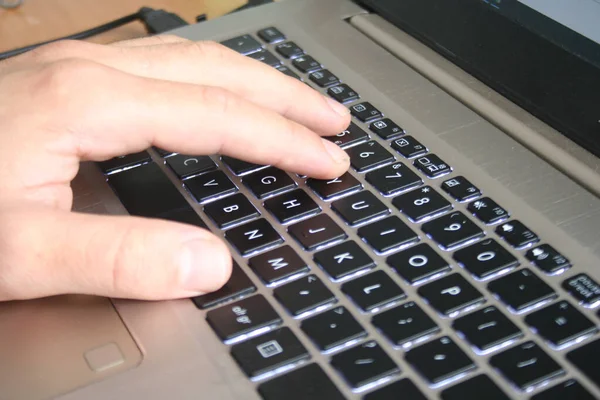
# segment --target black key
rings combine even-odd
[[[416,222],[428,217],[430,217],[447,211],[452,209],[452,205],[441,195],[429,186],[425,186],[394,198],[392,202],[395,206],[413,221]]]
[[[389,214],[390,212],[387,206],[372,193],[367,191],[363,191],[333,202],[331,206],[333,210],[337,212],[351,226],[357,225],[365,222],[371,219]]]
[[[461,274],[455,273],[418,288],[418,293],[433,307],[440,313],[449,316],[463,309],[485,302],[484,296],[470,283]]]
[[[377,142],[373,141],[368,142],[351,147],[346,150],[350,157],[351,165],[356,171],[361,172],[386,164],[393,162],[395,157],[390,153]]]
[[[344,131],[334,136],[328,136],[323,138],[336,144],[342,148],[346,148],[350,146],[367,140],[370,137],[364,131],[355,124],[351,122],[350,126]]]
[[[513,247],[518,248],[523,248],[539,241],[539,237],[518,220],[513,220],[504,223],[497,227],[495,231],[500,236]]]
[[[375,263],[355,241],[348,241],[335,246],[330,247],[315,254],[314,261],[334,279],[339,279],[359,271],[369,269],[375,267]]]
[[[456,211],[423,224],[422,229],[426,234],[445,249],[448,250],[458,247],[478,238],[484,236],[484,231],[460,211]]]
[[[281,67],[277,67],[277,70],[288,76],[301,81],[303,80],[300,76],[290,69],[284,66],[279,66]]]
[[[371,130],[385,140],[392,139],[401,135],[405,133],[403,129],[394,122],[388,118],[386,118],[379,121],[373,122],[369,127]]]
[[[566,354],[567,359],[591,381],[598,387],[600,387],[600,368],[598,368],[598,354],[600,354],[600,340],[596,340]]]
[[[467,209],[477,217],[478,219],[487,224],[494,224],[509,218],[509,212],[500,206],[494,201],[488,197],[485,197],[468,204]]]
[[[318,364],[313,363],[283,375],[277,377],[262,384],[258,387],[258,391],[264,400],[304,400],[308,399],[315,400],[344,400],[345,398]]]
[[[354,105],[350,107],[351,114],[358,119],[363,122],[368,122],[383,117],[383,114],[370,103],[368,102],[359,103]]]
[[[273,167],[270,167],[245,177],[243,179],[244,184],[260,199],[280,193],[290,190],[296,187],[296,183],[294,181],[288,174],[283,171]]]
[[[313,250],[318,247],[324,245],[345,239],[347,236],[345,232],[326,214],[321,214],[293,225],[288,228],[288,232],[307,250]]]
[[[332,292],[314,275],[309,275],[274,289],[273,294],[293,316],[297,316],[318,307],[332,303],[336,301],[336,299]]]
[[[277,67],[281,65],[281,61],[274,55],[266,49],[262,49],[254,53],[249,54],[248,57],[249,57],[262,62],[268,65],[273,67]]]
[[[309,353],[288,327],[284,327],[275,331],[271,332],[242,343],[234,345],[231,349],[231,353],[242,369],[250,378],[256,377],[285,366],[294,363],[310,358]]]
[[[338,354],[332,357],[331,362],[332,366],[342,375],[352,388],[358,388],[392,374],[400,372],[399,368],[395,363],[377,343],[372,340]]]
[[[194,177],[193,177],[185,181],[185,186],[195,199],[197,202],[202,203],[211,199],[221,197],[231,193],[235,193],[238,189],[231,181],[224,172],[218,170]]]
[[[308,77],[319,86],[322,87],[326,87],[340,83],[339,82],[339,78],[332,73],[328,69],[323,69],[323,70],[311,73]]]
[[[264,219],[259,219],[228,230],[225,234],[225,238],[244,256],[264,249],[270,247],[274,246],[283,242],[281,236],[276,232],[268,221]]]
[[[208,204],[204,207],[204,211],[217,225],[220,229],[224,229],[228,227],[248,221],[259,216],[260,214],[248,199],[244,195],[240,193]]]
[[[551,246],[547,244],[543,244],[526,252],[526,257],[535,265],[543,271],[550,274],[567,269],[571,265],[568,259],[558,252]]]
[[[435,154],[429,154],[426,156],[420,157],[415,160],[413,164],[418,169],[422,172],[428,177],[432,179],[445,175],[451,172],[452,168]]]
[[[278,44],[275,48],[277,52],[286,58],[290,59],[291,58],[297,57],[304,54],[304,52],[295,42],[289,41],[291,42],[287,42]]]
[[[429,150],[412,136],[404,136],[403,138],[397,139],[392,142],[392,147],[405,158],[413,158],[425,153]]]
[[[445,336],[415,348],[408,350],[405,357],[407,362],[411,364],[416,370],[432,384],[438,384],[451,378],[476,368],[474,362],[449,337]]]
[[[313,341],[321,351],[326,351],[339,346],[347,342],[367,336],[367,333],[346,308],[341,306],[302,321],[300,327]]]
[[[249,34],[244,35],[240,36],[220,42],[221,44],[243,55],[246,55],[258,51],[262,49],[262,45],[255,39]]]
[[[316,214],[322,210],[303,189],[298,189],[269,199],[264,202],[265,208],[271,212],[281,223],[287,223],[293,220]]]
[[[261,254],[254,257],[249,260],[249,265],[254,271],[265,283],[270,284],[300,273],[309,271],[309,267],[292,248],[286,245]]]
[[[345,84],[341,84],[336,86],[330,87],[327,91],[328,94],[337,101],[343,104],[359,99],[359,94],[352,89],[352,88]]]
[[[108,174],[113,173],[120,170],[125,170],[151,161],[150,155],[145,151],[127,155],[113,158],[102,162],[97,163],[104,174]]]
[[[166,158],[172,156],[176,154],[175,152],[162,149],[154,146],[153,148],[162,158]]]
[[[381,313],[373,317],[372,321],[373,325],[383,333],[394,345],[399,346],[415,341],[417,339],[432,335],[440,331],[440,329],[432,319],[415,303],[412,301]]]
[[[419,237],[411,228],[396,216],[392,216],[375,222],[362,227],[358,229],[358,235],[374,249],[377,253],[384,253],[393,249],[418,241]]]
[[[488,284],[488,289],[515,312],[520,312],[541,302],[553,299],[557,296],[553,289],[528,269],[521,269],[501,278],[493,281]]]
[[[428,400],[410,379],[402,379],[372,392],[364,396],[362,400],[397,400],[399,395],[408,400]]]
[[[403,164],[399,162],[378,169],[367,174],[366,175],[366,180],[370,183],[381,193],[386,196],[421,185],[424,182],[416,174]]]
[[[394,254],[387,258],[386,262],[406,281],[413,284],[440,274],[450,270],[449,264],[436,252],[427,244],[423,243],[409,248],[401,252]]]
[[[467,201],[473,198],[477,197],[481,195],[481,191],[469,181],[462,176],[457,176],[443,182],[441,186],[444,191],[450,195],[455,199],[460,202]]]
[[[270,44],[285,40],[285,35],[276,28],[272,27],[268,27],[257,32],[258,35],[261,39]]]
[[[543,391],[532,397],[531,400],[562,400],[566,399],[583,400],[593,400],[597,399],[580,384],[580,383],[573,379],[570,379],[549,389]]]
[[[306,181],[307,185],[320,197],[325,200],[330,200],[331,198],[340,196],[362,189],[362,184],[353,176],[347,172],[340,177],[330,180],[322,180],[311,178]]]
[[[572,295],[581,304],[587,307],[593,307],[600,302],[600,285],[593,279],[586,274],[578,274],[564,281],[562,287]]]
[[[293,59],[292,63],[297,69],[304,73],[309,73],[321,69],[321,64],[310,55],[304,55]]]
[[[229,168],[235,175],[241,176],[260,169],[266,167],[264,166],[255,164],[227,156],[222,156],[221,159]]]
[[[510,400],[510,397],[503,391],[499,388],[497,384],[486,375],[479,375],[475,377],[444,390],[441,394],[442,400],[480,400],[483,396],[487,400]]]
[[[247,276],[241,269],[237,263],[233,261],[231,276],[226,284],[217,291],[194,297],[192,299],[195,305],[200,309],[206,309],[233,299],[241,297],[254,292],[257,289]]]
[[[481,352],[488,351],[508,342],[516,340],[523,337],[523,333],[513,322],[494,306],[490,306],[483,309],[456,319],[453,324],[453,328],[460,333],[470,344],[474,346]]]
[[[193,175],[196,175],[216,169],[218,167],[209,156],[193,156],[178,154],[166,159],[166,163],[175,173],[180,179],[183,179]]]
[[[515,268],[519,265],[519,261],[501,245],[493,239],[486,239],[463,249],[456,251],[453,256],[456,261],[478,279],[485,279],[500,272]]]
[[[564,370],[534,342],[528,341],[494,356],[490,358],[490,364],[499,371],[508,380],[523,391],[546,381],[564,374]]]
[[[251,297],[237,301],[207,312],[206,317],[208,322],[223,341],[228,341],[237,337],[268,326],[280,324],[282,320],[266,299],[261,295],[256,295]]]
[[[379,270],[345,283],[342,285],[341,290],[347,295],[364,311],[370,311],[392,302],[400,300],[406,297],[404,291],[383,271]]]
[[[121,173],[112,175],[108,177],[108,182],[116,193],[126,209],[131,215],[144,217],[160,217],[164,214],[177,210],[191,207],[182,195],[159,167],[156,164],[152,163],[140,167],[124,171]]]
[[[579,338],[596,333],[598,329],[595,324],[588,318],[566,301],[561,301],[526,316],[525,321],[538,334],[555,347],[560,347],[571,343]]]

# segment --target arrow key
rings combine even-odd
[[[399,373],[400,369],[396,364],[375,341],[370,341],[333,356],[331,362],[332,366],[343,376],[353,389],[359,388],[380,379],[395,373]]]
[[[326,312],[303,321],[300,328],[313,340],[320,350],[327,351],[350,341],[361,338],[367,335],[366,331],[356,320],[345,307],[340,306]]]

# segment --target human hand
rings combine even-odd
[[[88,215],[71,212],[73,194],[69,184],[77,173],[80,160],[102,161],[117,156],[141,151],[153,145],[184,154],[222,154],[323,179],[338,177],[348,168],[349,161],[345,152],[318,135],[334,135],[346,129],[350,120],[347,109],[297,81],[267,66],[210,42],[193,42],[170,35],[118,43],[108,46],[79,42],[58,42],[0,63],[0,300],[23,299],[66,293],[79,293],[145,299],[167,299],[193,296],[218,289],[230,277],[231,257],[226,245],[206,230],[178,223],[133,217]]]

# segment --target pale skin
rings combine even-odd
[[[80,161],[100,161],[121,155],[141,151],[153,145],[184,154],[222,154],[322,179],[332,179],[344,173],[350,164],[346,153],[321,137],[339,133],[349,125],[350,117],[347,109],[303,84],[257,61],[251,60],[212,42],[194,42],[171,36],[162,36],[117,43],[109,46],[78,42],[58,42],[0,63],[0,300],[28,299],[67,293],[75,293],[154,300],[188,297],[216,290],[227,281],[231,270],[231,256],[226,245],[206,230],[178,223],[127,216],[100,216],[71,212],[73,194],[69,184],[77,173]]]

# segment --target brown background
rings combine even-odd
[[[25,0],[24,4],[17,9],[7,10],[0,8],[0,52],[19,47],[79,32],[116,19],[135,12],[140,8],[144,6],[176,13],[188,22],[193,23],[198,15],[207,14],[209,18],[215,18],[246,3],[246,0]],[[95,42],[104,43],[144,36],[146,31],[141,23],[135,22],[90,39]]]

